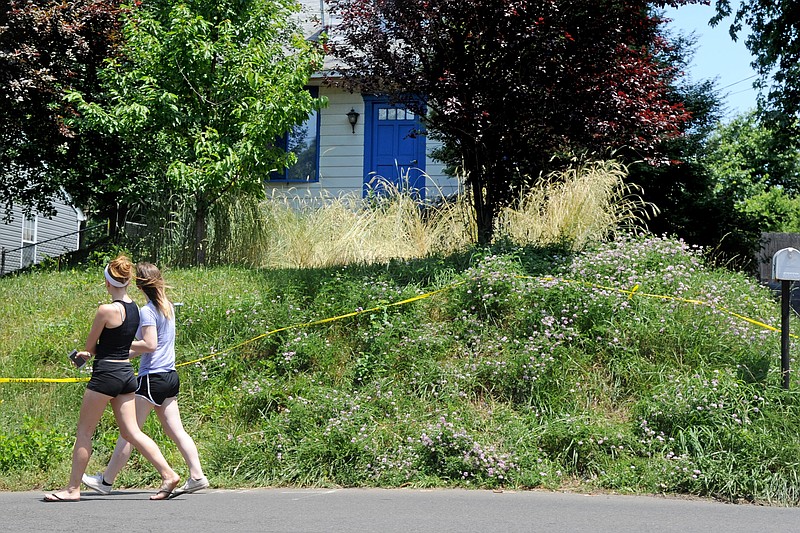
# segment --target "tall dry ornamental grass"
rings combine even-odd
[[[643,201],[634,186],[625,182],[627,170],[620,162],[611,160],[585,163],[566,171],[552,174],[537,184],[520,199],[517,206],[504,209],[498,218],[496,234],[506,237],[518,244],[567,244],[576,250],[581,249],[587,242],[603,240],[611,236],[620,229],[629,229],[657,212],[656,207]]]
[[[410,194],[395,190],[390,196],[365,200],[349,197],[325,197],[305,198],[298,195],[274,196],[260,203],[257,210],[246,200],[235,200],[219,213],[212,248],[218,261],[273,268],[290,267],[310,268],[356,263],[367,264],[395,259],[409,259],[456,252],[475,242],[476,229],[469,197],[461,195],[422,208]],[[520,244],[565,244],[579,250],[588,242],[607,238],[619,229],[647,217],[656,208],[645,203],[625,181],[626,168],[615,160],[584,163],[565,172],[552,174],[531,189],[515,206],[504,209],[498,216],[495,236]]]
[[[274,197],[262,203],[262,212],[270,222],[269,242],[261,257],[261,266],[278,267],[320,267],[354,263],[374,263],[396,258],[409,258],[422,257],[444,250],[447,243],[453,250],[463,247],[468,241],[465,237],[454,241],[450,236],[459,234],[457,228],[451,226],[445,227],[438,223],[438,216],[429,221],[411,195],[397,193],[388,198],[369,203],[351,197],[302,199],[298,197]]]

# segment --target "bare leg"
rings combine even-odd
[[[52,494],[52,498],[44,497],[50,500],[79,500],[81,479],[84,473],[92,452],[92,437],[106,406],[113,398],[91,390],[85,389],[79,416],[76,439],[73,451],[71,472],[69,485],[61,491]]]
[[[186,462],[189,469],[190,475],[193,479],[200,479],[204,476],[202,468],[200,463],[198,451],[195,443],[191,436],[186,432],[183,426],[176,397],[170,397],[164,401],[160,407],[155,407],[156,412],[163,428],[169,438],[175,442],[179,450]]]
[[[120,436],[117,441],[113,454],[103,474],[103,480],[109,484],[113,484],[117,476],[127,463],[134,447],[127,441]],[[141,430],[149,414],[155,406],[143,398],[135,396],[135,404],[137,424]]]
[[[177,486],[180,479],[178,475],[169,465],[155,442],[141,431],[137,423],[134,393],[117,396],[111,402],[120,430],[121,437],[131,443],[158,471],[162,478],[162,484],[159,492],[170,492]]]

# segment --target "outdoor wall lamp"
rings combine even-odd
[[[358,121],[358,119],[360,114],[353,109],[355,108],[351,108],[351,110],[346,114],[348,118],[349,124],[351,125],[353,134],[355,134],[355,127]]]

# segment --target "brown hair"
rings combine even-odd
[[[128,257],[123,254],[120,254],[108,264],[108,271],[112,278],[121,283],[127,284],[131,281],[134,275],[134,266]]]
[[[171,319],[173,315],[172,305],[167,298],[166,293],[167,287],[160,271],[156,266],[148,262],[141,262],[136,265],[136,284],[147,296],[149,300],[153,302],[155,306],[166,318]]]

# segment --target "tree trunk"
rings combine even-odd
[[[111,241],[116,243],[120,241],[123,232],[128,209],[127,205],[114,204],[110,209],[108,213],[108,236]]]
[[[487,245],[491,243],[493,236],[493,225],[494,221],[493,210],[487,203],[484,188],[480,179],[472,179],[473,206],[475,211],[477,232],[478,245]]]
[[[471,165],[465,161],[465,170],[468,182],[471,188],[473,204],[476,219],[477,241],[479,245],[487,245],[492,242],[494,234],[494,221],[496,208],[490,195],[490,187],[486,180],[492,178],[486,172],[486,168],[480,163],[481,157],[477,152],[472,155],[472,163]]]
[[[196,266],[201,266],[205,265],[206,259],[207,231],[207,220],[208,208],[201,204],[198,204],[195,214],[194,241],[195,256],[194,261]]]

